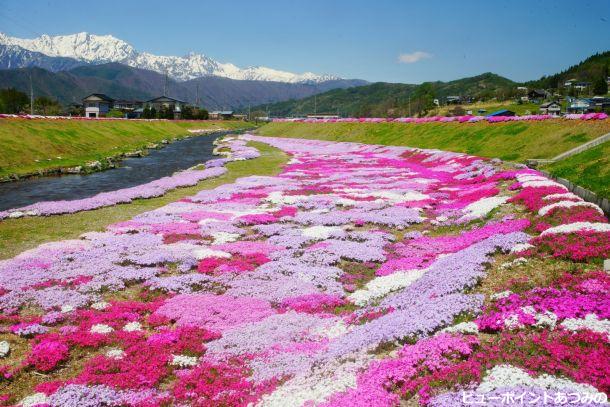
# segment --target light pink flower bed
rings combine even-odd
[[[601,404],[610,390],[608,367],[610,363],[610,277],[599,269],[610,251],[610,225],[596,207],[579,203],[579,198],[532,170],[508,168],[499,163],[463,154],[383,146],[247,136],[240,138],[267,143],[293,156],[277,177],[251,176],[195,195],[74,240],[49,243],[0,263],[0,307],[2,311],[0,349],[4,404],[75,406],[259,405],[264,406],[398,406],[404,400],[435,406],[469,405],[475,399],[495,406],[508,397],[522,397],[524,405],[543,405],[567,396],[573,405]]]

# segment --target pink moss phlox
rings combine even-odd
[[[550,253],[553,257],[562,258],[578,261],[587,261],[597,258],[607,258],[610,251],[610,233],[606,232],[582,231],[577,232],[553,234],[538,236],[531,241],[541,253]]]
[[[275,313],[269,302],[263,300],[251,298],[237,298],[224,295],[202,294],[183,294],[169,299],[154,313],[174,320],[180,326],[196,326],[205,327],[214,331],[220,331],[250,322],[258,321]]]
[[[426,391],[431,380],[430,374],[449,366],[454,358],[466,357],[472,353],[474,348],[478,343],[478,338],[471,336],[463,337],[444,334],[428,339],[424,339],[413,345],[407,345],[400,350],[397,358],[374,362],[362,373],[357,377],[357,388],[333,395],[325,406],[341,406],[350,407],[356,405],[368,405],[379,406],[398,405],[400,399],[399,394],[419,392],[422,402],[426,402],[428,397]],[[394,392],[396,388],[400,389],[400,393]]]
[[[178,379],[172,390],[173,397],[179,402],[197,406],[246,406],[255,403],[261,395],[272,391],[275,386],[275,382],[268,382],[260,384],[255,384],[248,380],[248,372],[243,366],[243,362],[223,363],[214,363],[205,361],[194,369],[178,374]]]
[[[334,294],[329,294],[315,293],[295,297],[287,298],[282,301],[281,308],[286,309],[291,309],[300,312],[310,313],[314,314],[333,311],[333,309],[347,304],[347,301],[339,296]]]
[[[27,364],[42,372],[48,372],[52,370],[61,362],[66,360],[69,356],[69,348],[64,342],[47,339],[43,339],[32,347],[32,349],[26,360]]]

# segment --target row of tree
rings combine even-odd
[[[583,96],[606,95],[608,92],[608,79],[610,76],[610,50],[602,53],[597,53],[575,65],[563,71],[553,75],[544,76],[537,80],[527,82],[525,85],[531,88],[540,88],[547,89],[565,96]],[[583,91],[575,89],[573,86],[564,86],[565,82],[570,79],[575,79],[578,81],[591,82],[591,86]]]
[[[0,113],[7,114],[28,114],[32,111],[30,98],[23,92],[19,91],[14,88],[0,89]],[[82,108],[69,107],[66,111],[60,103],[46,96],[41,96],[34,99],[33,108],[34,114],[41,115],[59,115],[63,114],[77,116],[81,116],[85,113]],[[183,106],[180,118],[190,120],[207,120],[209,116],[207,109],[188,106]],[[162,109],[158,112],[153,108],[146,107],[143,111],[142,118],[174,119],[174,112],[170,109]],[[119,110],[111,110],[106,117],[125,117],[126,112]]]
[[[207,110],[203,108],[194,107],[188,106],[183,106],[180,116],[181,119],[190,120],[206,120],[209,118],[209,114]],[[143,109],[142,118],[149,119],[174,119],[174,113],[172,109],[162,108],[158,111],[153,107],[148,107],[148,106]]]
[[[25,93],[19,91],[14,88],[9,88],[7,89],[0,89],[0,113],[9,114],[18,114],[29,113],[32,111],[31,100]],[[33,108],[34,114],[47,115],[57,115],[63,112],[62,106],[56,101],[45,96],[41,96],[34,99]]]

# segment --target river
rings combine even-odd
[[[31,204],[42,201],[70,200],[90,197],[99,193],[140,185],[171,174],[177,171],[186,169],[214,158],[212,152],[214,148],[213,141],[220,136],[227,133],[217,133],[209,135],[197,136],[173,142],[160,149],[152,149],[146,157],[127,158],[120,162],[120,167],[86,175],[76,174],[55,176],[33,177],[13,182],[0,183],[0,210],[22,207]]]

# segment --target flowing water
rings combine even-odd
[[[227,133],[216,133],[211,135],[193,137],[174,142],[160,149],[150,150],[148,155],[144,157],[124,159],[117,168],[85,175],[76,174],[56,176],[34,177],[14,182],[0,183],[0,210],[21,207],[41,201],[70,200],[89,197],[100,193],[140,185],[202,163],[214,157],[212,153],[214,147],[213,142],[216,138]]]

